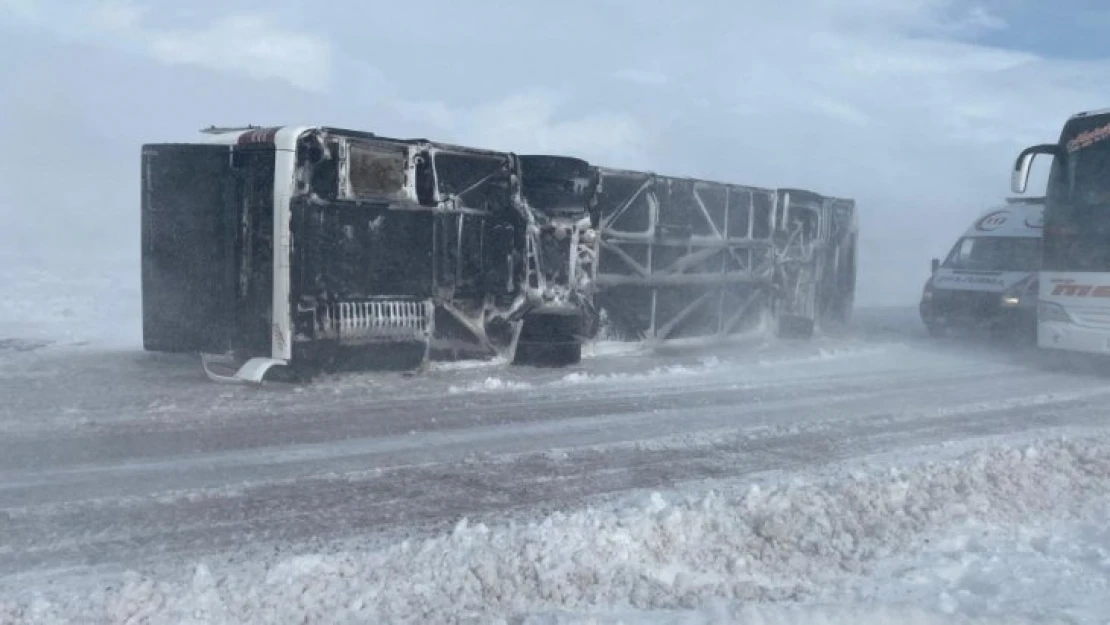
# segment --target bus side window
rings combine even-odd
[[[324,199],[334,200],[338,195],[339,174],[336,155],[338,150],[337,143],[333,141],[325,145],[326,153],[315,159],[314,164],[310,165],[311,169],[311,189],[315,194]]]
[[[422,151],[417,157],[415,171],[415,184],[417,200],[420,205],[430,207],[436,205],[435,192],[436,179],[432,161],[432,155],[427,151]]]

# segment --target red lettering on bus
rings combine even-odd
[[[1110,298],[1110,285],[1093,285],[1070,283],[1057,283],[1050,294],[1054,296],[1085,297]]]

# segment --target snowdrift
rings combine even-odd
[[[1106,582],[1110,575],[1110,538],[1074,556],[1093,586],[1072,585],[1073,597],[1038,598],[1035,576],[1019,584],[991,584],[966,577],[960,562],[972,550],[981,563],[993,557],[985,535],[1024,527],[1025,545],[1046,545],[1047,529],[1031,539],[1036,524],[1088,518],[1110,501],[1110,438],[1098,437],[997,445],[952,459],[935,459],[898,467],[874,461],[763,487],[729,483],[697,496],[659,493],[550,516],[527,524],[479,525],[462,520],[446,535],[351,551],[230,564],[195,563],[178,576],[147,577],[136,573],[46,585],[0,596],[0,623],[525,623],[529,625],[579,623],[1017,623],[1044,616],[1029,611],[1062,600],[1052,619],[1068,616],[1066,622],[1094,622],[1095,607],[1087,618],[1071,604],[1102,601],[1110,609]],[[975,549],[968,542],[944,537],[978,535]],[[925,561],[932,573],[908,574]]]

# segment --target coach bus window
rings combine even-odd
[[[1059,271],[1110,271],[1110,121],[1105,116],[1074,121],[1065,133],[1066,158],[1054,160],[1047,191],[1048,197],[1045,218],[1045,269]]]

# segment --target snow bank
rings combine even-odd
[[[502,390],[520,390],[529,389],[534,386],[530,383],[503,379],[495,377],[487,377],[485,380],[472,382],[462,386],[453,385],[448,388],[448,393],[453,394],[479,392]]]
[[[467,359],[452,361],[433,361],[428,364],[428,371],[463,371],[475,369],[482,369],[503,367],[511,363],[508,357],[500,356],[495,358],[485,359]]]
[[[623,341],[603,339],[585,342],[583,345],[582,355],[583,359],[598,358],[612,356],[622,356],[643,354],[649,351],[647,347],[641,342],[637,341]]]
[[[1110,511],[1104,509],[1082,521],[1031,523],[1002,527],[973,522],[966,524],[931,541],[922,552],[884,562],[855,588],[853,595],[860,602],[892,597],[904,602],[934,602],[942,613],[956,615],[986,615],[1017,614],[1040,622],[1105,623],[1110,609]]]
[[[559,614],[524,617],[520,625],[781,625],[1020,625],[1027,621],[1020,621],[970,617],[963,615],[943,615],[917,608],[881,606],[869,607],[857,606],[750,605],[722,605],[700,610],[684,611],[618,611],[613,613],[584,615]]]
[[[524,625],[616,625],[620,623],[650,625],[717,625],[728,623],[759,625],[856,625],[897,623],[922,625],[1052,623],[1105,623],[1110,607],[1110,511],[1102,509],[1089,521],[1024,522],[1007,526],[974,522],[963,523],[928,540],[922,549],[875,561],[867,575],[847,576],[844,585],[815,602],[744,603],[715,600],[695,610],[614,610],[573,613],[533,614],[523,620]]]
[[[655,367],[642,373],[615,373],[603,374],[580,371],[567,374],[558,380],[548,384],[552,386],[563,386],[587,383],[610,382],[617,381],[626,382],[650,380],[661,376],[694,375],[711,371],[721,366],[722,361],[713,355],[699,359],[699,365],[687,365],[679,364]]]
[[[490,527],[461,520],[450,534],[373,550],[297,557],[219,567],[200,564],[182,578],[149,578],[132,573],[121,580],[97,580],[96,588],[40,585],[0,598],[0,622],[175,623],[728,623],[883,623],[1024,622],[1031,602],[990,601],[964,611],[958,597],[908,592],[915,588],[937,589],[907,573],[913,556],[929,549],[951,556],[953,543],[940,540],[948,533],[978,527],[1028,526],[1037,520],[1090,514],[1090,504],[1110,497],[1110,440],[1097,438],[990,448],[952,460],[899,468],[877,465],[807,481],[799,479],[773,487],[736,487],[696,497],[655,493],[614,506],[553,515],[530,524]],[[969,567],[936,567],[932,579],[956,584]],[[1106,550],[1081,553],[1107,577]],[[880,592],[882,579],[902,580],[904,595]],[[1038,589],[1027,580],[1009,591],[1034,598]],[[1096,622],[1073,612],[1071,622]],[[990,585],[973,579],[968,584],[980,590]],[[868,591],[867,580],[880,580]]]
[[[667,376],[690,376],[708,372],[719,367],[722,363],[716,356],[700,358],[697,365],[687,365],[679,364],[655,367],[639,373],[591,373],[584,371],[576,371],[550,381],[537,383],[491,376],[484,379],[449,386],[447,391],[451,394],[522,390],[536,388],[553,389],[577,385],[619,382],[624,383],[651,381]]]

